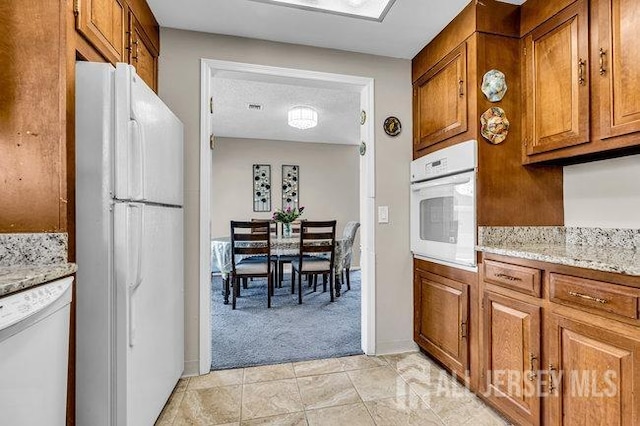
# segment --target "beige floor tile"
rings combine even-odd
[[[388,365],[385,359],[381,357],[362,355],[353,356],[338,358],[341,363],[344,371],[355,370],[360,369],[371,368]]]
[[[241,394],[242,390],[240,385],[235,386],[219,387],[186,391],[175,420],[175,425],[218,425],[240,421]]]
[[[443,424],[433,411],[416,395],[412,394],[397,397],[366,402],[366,406],[377,425],[396,425],[400,426],[409,425],[423,426],[432,425],[441,425]]]
[[[190,378],[188,377],[184,378],[179,379],[179,380],[175,387],[174,392],[183,392],[187,390],[187,388]]]
[[[242,403],[242,420],[246,420],[291,413],[304,410],[295,378],[284,380],[246,384],[244,385]]]
[[[286,379],[295,378],[293,366],[290,362],[285,364],[270,365],[245,368],[244,375],[244,383],[252,383]]]
[[[438,392],[428,397],[421,395],[422,400],[443,420],[445,424],[452,425],[461,425],[473,418],[480,411],[486,407],[477,397],[470,392],[464,389],[453,393],[444,393]]]
[[[261,425],[278,426],[306,426],[307,424],[304,412],[297,412],[293,413],[268,417],[251,420],[243,421],[241,426],[257,426]]]
[[[209,388],[242,384],[243,378],[243,369],[232,369],[230,370],[223,370],[213,371],[205,375],[191,377],[186,388],[189,390],[193,390]]]
[[[409,387],[405,381],[398,375],[396,371],[388,367],[378,367],[369,369],[355,370],[347,372],[361,398],[365,401],[406,395],[409,391]]]
[[[423,399],[429,405],[432,399],[438,400],[438,398],[455,397],[461,397],[466,396],[465,389],[457,384],[455,380],[449,373],[442,369],[409,369],[399,371],[400,376],[408,383],[411,390]]]
[[[374,425],[372,418],[363,403],[325,408],[307,411],[307,417],[309,426],[340,426],[344,425],[353,426],[367,426]]]
[[[297,362],[293,364],[296,377],[301,377],[324,374],[334,373],[343,371],[341,362],[336,358],[317,360]]]
[[[179,408],[185,394],[185,391],[174,391],[167,402],[157,420],[155,424],[157,426],[165,426],[172,425],[176,417]]]
[[[474,414],[473,417],[466,421],[463,425],[474,426],[507,426],[511,424],[487,406],[486,408],[482,409]]]
[[[413,352],[407,352],[396,354],[383,355],[382,357],[386,360],[388,364],[395,368],[396,365],[398,361],[404,360],[411,357],[419,357],[417,356],[423,357],[423,356],[420,352],[416,351],[411,351]]]
[[[400,373],[411,372],[415,371],[425,373],[430,372],[432,369],[441,370],[436,364],[420,352],[412,352],[414,353],[409,353],[394,355],[388,355],[384,357],[391,367],[395,369]]]
[[[331,374],[311,376],[299,378],[297,380],[300,392],[305,409],[313,409],[362,402],[357,392],[346,373],[335,373]]]

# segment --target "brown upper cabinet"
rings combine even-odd
[[[141,24],[132,13],[130,13],[129,24],[129,32],[131,37],[128,62],[134,66],[138,75],[155,91],[157,91],[158,57],[159,52],[149,39]]]
[[[113,63],[122,62],[125,55],[125,28],[126,6],[122,0],[77,0],[76,7],[76,28],[107,60]]]
[[[485,105],[477,99],[482,94],[478,87],[484,73],[490,69],[479,69],[493,65],[493,58],[487,60],[481,57],[481,52],[486,52],[493,49],[493,44],[503,42],[501,59],[510,61],[512,51],[517,58],[517,47],[510,44],[519,37],[519,21],[518,6],[490,0],[480,2],[472,2],[430,43],[412,61],[414,122],[414,158],[459,142],[478,138],[479,116],[483,111],[478,110]],[[519,85],[519,68],[512,75],[514,87]]]
[[[640,51],[637,47],[637,41],[640,37],[640,2],[632,0],[579,0],[569,5],[530,31],[523,39],[523,102],[525,109],[523,116],[524,138],[523,163],[552,161],[559,162],[581,156],[618,150],[640,145]],[[529,25],[540,17],[540,10],[544,10],[549,0],[528,0],[522,11],[522,25]]]
[[[443,59],[415,83],[414,90],[414,115],[421,118],[416,120],[415,139],[415,149],[420,150],[467,131],[467,46],[466,41]]]
[[[639,46],[640,34],[640,3],[636,0],[596,0],[592,6],[594,21],[592,50],[593,72],[592,82],[594,95],[598,101],[594,117],[599,117],[600,121],[596,136],[604,144],[608,144],[608,139],[640,132],[640,50]]]
[[[157,85],[159,46],[159,27],[151,11],[146,3],[140,0],[76,0],[75,8],[76,20],[76,29],[106,60],[114,64],[118,62],[126,62],[134,66],[138,74],[153,90],[157,91]]]
[[[586,0],[580,0],[537,28],[524,38],[523,47],[524,103],[525,107],[524,122],[524,143],[527,155],[531,155],[589,142],[588,10]]]

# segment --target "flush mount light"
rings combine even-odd
[[[308,10],[336,14],[362,19],[382,22],[389,10],[395,2],[395,0],[251,0],[254,1]]]
[[[318,122],[318,114],[316,110],[310,107],[306,106],[295,106],[289,110],[288,115],[288,125],[295,128],[303,130],[309,129],[317,126]]]

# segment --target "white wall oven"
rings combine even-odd
[[[416,257],[443,264],[469,270],[477,270],[475,250],[476,240],[476,188],[477,142],[473,140],[442,149],[411,162],[411,250]]]

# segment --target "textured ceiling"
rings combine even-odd
[[[318,84],[309,80],[277,78],[238,73],[227,72],[215,76],[212,81],[212,94],[214,101],[212,120],[214,136],[220,137],[244,138],[356,145],[360,143],[360,93],[352,88],[322,82]],[[288,110],[295,105],[307,105],[316,109],[319,115],[318,126],[307,130],[299,130],[288,126],[287,120]],[[248,104],[257,104],[262,106],[262,110],[257,111],[248,109]]]
[[[148,0],[151,7],[161,26],[182,29],[307,45],[410,59],[460,12],[470,0],[397,0],[382,23],[265,3],[247,0]],[[509,3],[521,4],[523,0],[510,0]]]

